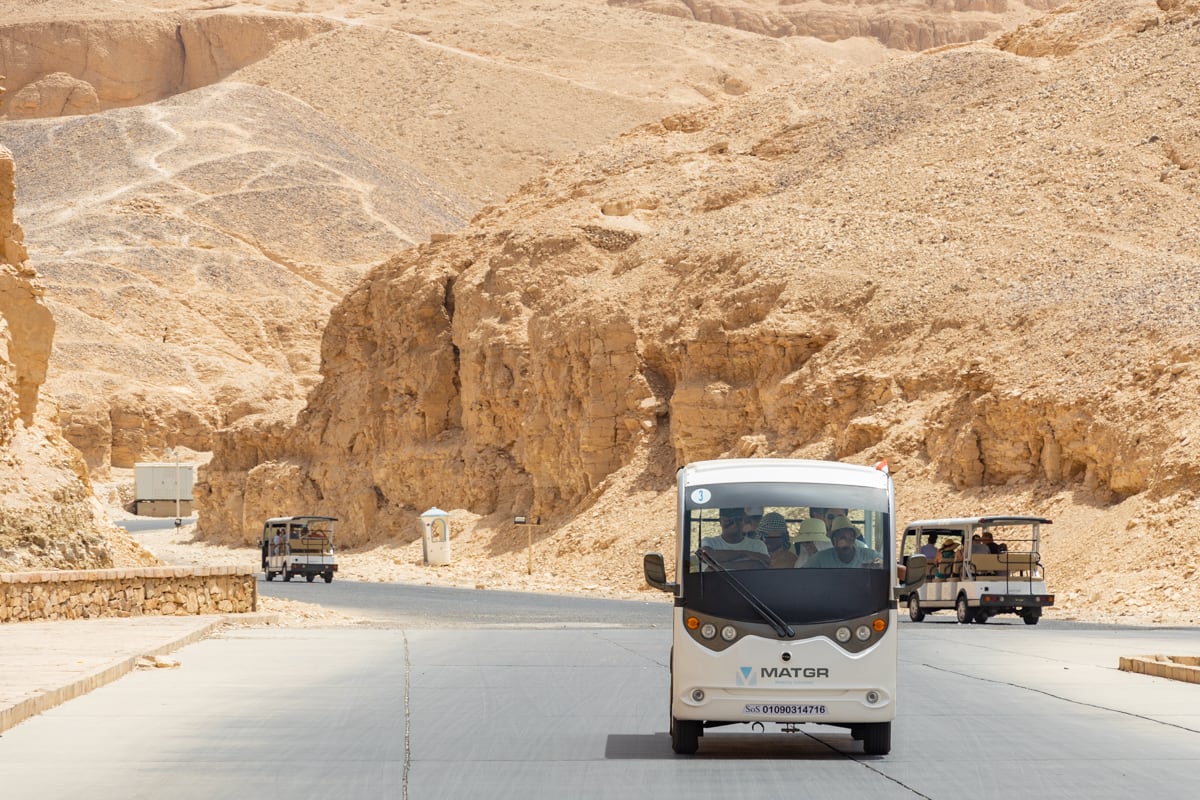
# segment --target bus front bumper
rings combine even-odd
[[[672,700],[672,715],[677,719],[736,722],[821,723],[828,724],[886,722],[895,718],[894,698],[882,687],[874,689],[858,687],[843,689],[823,688],[800,692],[793,691],[747,690],[740,687],[689,687]]]

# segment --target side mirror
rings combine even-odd
[[[644,574],[647,584],[656,589],[678,595],[679,584],[667,581],[666,569],[663,557],[660,553],[649,553],[644,556],[643,563]]]
[[[918,588],[926,582],[928,566],[926,556],[919,554],[915,554],[908,557],[906,561],[906,573],[905,580],[903,585],[906,590],[913,590]]]

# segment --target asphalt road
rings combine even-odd
[[[592,625],[671,626],[671,604],[666,594],[655,593],[654,601],[641,602],[501,591],[488,591],[396,583],[373,583],[335,580],[329,584],[319,581],[265,581],[260,575],[258,590],[260,595],[320,604],[324,607],[371,620],[375,626],[392,627],[529,626],[587,626]]]
[[[168,518],[138,518],[114,521],[114,524],[125,529],[130,532],[167,529],[175,527],[175,517]],[[181,518],[181,525],[190,525],[197,521],[196,517]]]
[[[902,624],[899,713],[890,756],[868,758],[842,729],[806,726],[797,734],[719,728],[706,734],[695,757],[673,756],[667,730],[669,628],[616,619],[637,613],[622,603],[440,590],[448,607],[468,594],[484,595],[485,612],[467,602],[451,618],[508,619],[500,624],[396,627],[385,617],[378,626],[355,629],[233,629],[177,652],[181,668],[139,672],[23,723],[0,737],[3,798],[340,798],[591,798],[802,797],[825,798],[1192,798],[1200,768],[1200,687],[1116,671],[1120,654],[1200,652],[1200,630],[1115,628],[996,620],[984,626],[958,626],[949,618]],[[567,602],[594,606],[586,622],[553,621],[552,609]],[[417,602],[401,588],[402,605]]]

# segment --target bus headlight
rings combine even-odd
[[[721,638],[727,642],[733,642],[737,637],[737,630],[731,625],[726,625],[721,630]]]
[[[711,623],[706,623],[700,627],[699,632],[702,637],[706,639],[711,639],[715,637],[717,630],[715,625]]]
[[[845,643],[850,641],[852,635],[849,628],[844,626],[838,628],[835,633],[835,637],[838,642]]]
[[[871,635],[871,629],[865,625],[861,625],[856,628],[855,633],[856,638],[860,641],[867,641]]]

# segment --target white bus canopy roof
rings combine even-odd
[[[888,474],[881,470],[865,466],[826,461],[773,458],[754,458],[750,459],[724,459],[694,462],[683,467],[684,485],[731,483],[797,483],[843,485],[886,490],[889,481]]]
[[[931,527],[945,528],[962,527],[971,527],[983,525],[1053,524],[1051,519],[1033,516],[1009,515],[993,515],[976,517],[935,519],[916,521],[908,523],[906,528],[920,527],[924,528]]]

